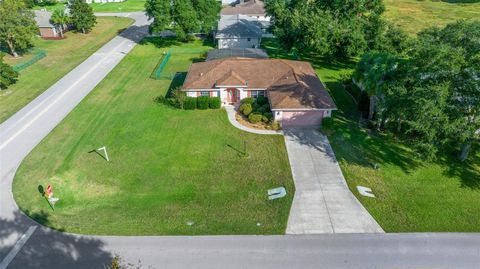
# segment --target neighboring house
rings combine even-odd
[[[270,21],[270,17],[266,15],[264,6],[264,2],[259,0],[249,0],[247,1],[241,0],[225,7],[221,11],[221,15],[244,15],[248,16],[253,17],[260,21]]]
[[[223,15],[219,21],[218,26],[218,30],[215,35],[215,38],[217,42],[219,49],[230,48],[258,48],[260,45],[263,32],[257,21],[252,18],[248,16],[242,15]]]
[[[60,31],[58,27],[50,22],[51,17],[52,13],[44,10],[37,10],[35,11],[34,12],[35,16],[35,20],[39,28],[39,32],[41,37],[46,39],[53,38],[59,38],[60,36]],[[64,30],[68,27],[64,26]]]
[[[95,3],[104,3],[119,2],[123,2],[127,0],[85,0],[87,4],[88,2],[88,4]]]
[[[252,58],[268,58],[268,54],[263,49],[247,48],[231,48],[227,49],[213,49],[208,52],[206,60],[207,61],[225,58],[235,57]]]
[[[336,106],[325,87],[316,74],[311,64],[307,62],[277,59],[227,58],[192,64],[190,68],[182,89],[189,97],[206,96],[215,96],[220,97],[223,104],[229,104],[238,105],[241,99],[249,97],[267,96],[275,119],[284,126],[307,126],[318,125],[324,117],[331,117],[331,110],[336,110]]]

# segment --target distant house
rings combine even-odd
[[[60,31],[58,27],[50,22],[51,17],[52,13],[48,11],[42,10],[38,10],[34,11],[35,16],[35,20],[39,28],[39,32],[41,37],[46,39],[53,38],[59,38],[60,36]]]
[[[259,0],[239,0],[239,2],[235,2],[229,5],[223,7],[221,11],[221,15],[244,15],[248,16],[253,17],[260,21],[270,21],[270,17],[266,13],[264,6],[264,2]]]
[[[219,49],[230,48],[258,48],[260,45],[263,32],[258,22],[254,19],[248,16],[242,15],[222,15],[219,21],[218,26],[218,30],[215,35],[215,38]]]
[[[220,97],[223,105],[238,105],[241,99],[249,97],[267,96],[275,119],[284,126],[308,126],[319,125],[324,117],[330,117],[332,110],[336,110],[336,105],[317,75],[309,62],[275,59],[231,58],[192,63],[182,89],[189,97],[208,96]]]

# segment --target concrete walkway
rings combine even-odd
[[[382,229],[351,192],[348,187],[327,138],[314,129],[287,129],[283,131],[296,190],[287,225],[287,234],[347,233],[383,233]]]
[[[235,106],[228,105],[224,107],[227,112],[230,123],[237,128],[247,132],[258,134],[273,135],[283,135],[282,131],[266,130],[262,130],[250,128],[243,125],[239,123],[236,119],[236,113],[237,113],[234,107]]]

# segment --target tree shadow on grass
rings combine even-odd
[[[416,159],[411,151],[390,135],[382,134],[372,130],[364,129],[360,128],[357,123],[341,115],[337,115],[334,123],[336,127],[334,133],[329,137],[338,159],[361,166],[373,168],[377,163],[381,167],[386,164],[400,167],[404,172],[408,173],[422,165],[420,161]]]
[[[139,44],[143,45],[152,44],[157,48],[168,48],[174,46],[176,46],[182,44],[182,43],[175,38],[173,37],[164,38],[162,37],[145,37]]]
[[[442,165],[449,168],[443,172],[446,176],[451,177],[456,177],[460,178],[461,184],[462,187],[479,190],[480,188],[480,153],[476,153],[479,151],[475,151],[475,148],[478,150],[480,148],[477,144],[476,147],[472,148],[472,154],[469,159],[464,162],[460,162],[456,156],[450,156],[441,161]]]
[[[30,227],[37,227],[7,268],[102,268],[111,262],[113,255],[104,249],[106,245],[101,240],[90,237],[63,233],[44,227],[40,226],[20,212],[15,211],[12,218],[4,219],[0,219],[0,261],[6,257],[20,237],[29,230]],[[28,214],[37,221],[45,225],[50,225],[49,213],[43,212]]]
[[[187,74],[187,72],[177,72],[172,80],[166,93],[165,97],[169,98],[173,97],[172,94],[173,90],[174,90],[177,88],[182,86],[186,78]]]

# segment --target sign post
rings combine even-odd
[[[45,195],[48,201],[52,207],[53,210],[55,210],[55,203],[59,201],[59,198],[57,198],[53,197],[53,189],[51,185],[49,184],[45,193]]]

